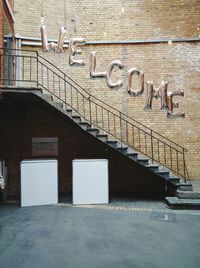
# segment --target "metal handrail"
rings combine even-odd
[[[180,176],[186,181],[189,177],[185,161],[185,148],[178,144],[130,117],[108,104],[89,93],[50,61],[39,55],[37,51],[9,49],[2,49],[0,51],[0,62],[2,62],[2,57],[8,60],[12,55],[12,61],[16,63],[14,67],[15,76],[11,79],[1,77],[0,81],[9,82],[19,82],[34,83],[52,94],[56,98],[63,102],[64,105],[73,109],[87,121],[94,126],[98,128],[120,142],[122,147],[127,145],[136,150],[151,158],[152,162],[157,162],[171,170]],[[20,77],[17,77],[17,72],[20,68]]]

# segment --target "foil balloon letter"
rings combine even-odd
[[[128,90],[127,90],[129,94],[135,96],[139,96],[143,93],[144,89],[144,73],[140,70],[136,68],[131,68],[128,72]],[[134,74],[138,75],[138,76],[140,80],[140,89],[134,91],[132,88],[132,77]]]
[[[160,87],[156,89],[152,81],[148,81],[146,82],[147,86],[147,93],[146,98],[145,105],[144,109],[152,109],[152,103],[153,97],[157,99],[160,98],[161,98],[161,109],[166,109],[168,108],[167,99],[167,94],[168,86],[169,82],[162,81]]]
[[[177,102],[173,102],[173,97],[176,96],[184,96],[184,92],[181,90],[173,92],[168,92],[167,96],[168,104],[168,109],[167,116],[170,117],[185,117],[185,113],[184,112],[174,113],[174,108],[175,108],[179,107],[179,103]]]
[[[96,67],[96,51],[92,51],[91,53],[90,62],[90,77],[94,77],[92,78],[99,77],[106,77],[107,73],[106,71],[104,72],[97,72],[95,71]]]
[[[63,51],[64,42],[67,31],[66,27],[61,27],[60,30],[58,42],[56,50],[56,52],[60,53],[64,52]]]
[[[123,84],[122,80],[116,81],[118,82],[113,82],[111,76],[114,66],[117,66],[121,69],[125,68],[124,67],[124,65],[122,64],[120,60],[116,60],[112,62],[108,68],[107,75],[107,84],[108,86],[113,88],[114,87],[121,87]]]
[[[43,52],[45,52],[49,51],[48,40],[47,38],[46,27],[45,25],[41,25],[40,29],[41,33],[42,47]]]
[[[63,52],[64,39],[66,34],[66,29],[65,27],[61,27],[60,30],[59,39],[57,44],[54,42],[48,43],[47,33],[46,31],[46,27],[45,25],[41,25],[40,29],[41,33],[42,47],[43,52],[47,52],[51,50],[53,50],[59,53],[62,52]]]
[[[85,64],[83,60],[77,59],[76,60],[76,55],[79,54],[81,54],[81,49],[77,49],[78,45],[84,45],[85,43],[85,39],[81,38],[74,38],[70,40],[69,47],[69,64],[71,65],[76,64],[83,65]]]
[[[154,86],[152,81],[147,81],[146,84],[147,84],[146,97],[145,105],[144,109],[152,109],[152,102],[154,95]]]

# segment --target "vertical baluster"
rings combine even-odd
[[[164,160],[166,166],[166,146],[164,142]]]
[[[30,56],[29,66],[30,64],[29,68],[30,66],[30,75],[29,80],[32,81],[32,58]]]
[[[102,109],[102,128],[104,131],[104,118],[103,107],[101,107]]]
[[[41,64],[41,68],[42,82],[42,86],[44,86],[44,80],[43,71],[44,73],[43,68],[43,64]]]
[[[138,127],[138,131],[139,143],[139,149],[141,152],[141,146],[140,133],[140,129]]]
[[[73,109],[73,92],[72,85],[70,86],[71,100],[71,106]]]
[[[121,147],[121,151],[123,147],[122,139],[123,137],[122,130],[122,115],[120,111],[120,135]]]
[[[55,94],[55,73],[53,71],[53,94]]]
[[[153,142],[153,138],[152,129],[151,131],[151,135],[150,133],[151,137],[151,152],[152,164],[154,161],[154,151]]]
[[[85,117],[85,97],[83,96],[82,95],[83,99],[83,107],[84,119]]]
[[[91,107],[91,96],[89,96],[89,118],[90,124],[92,124],[92,120]]]
[[[184,180],[186,183],[186,171],[185,158],[185,151],[183,147],[183,167],[184,171],[183,169],[184,173]]]
[[[129,140],[128,131],[128,122],[126,120],[126,142],[128,145],[128,138]]]
[[[172,170],[172,149],[170,145],[170,164]]]
[[[134,130],[134,125],[132,125],[132,135],[133,147],[135,147],[135,143]]]
[[[39,65],[38,58],[38,54],[36,51],[36,60],[37,68],[36,66],[37,71],[36,69],[37,75],[36,73],[37,77],[37,88],[39,84]]]
[[[95,102],[95,106],[96,118],[96,126],[98,126],[98,118],[97,111],[98,113],[97,108],[97,104]]]
[[[24,68],[25,70],[24,65],[24,56],[22,56],[22,76],[23,82],[25,78],[24,73]]]
[[[160,162],[160,153],[159,140],[157,138],[157,142],[158,156],[158,162]]]
[[[179,175],[179,164],[178,155],[178,151],[176,149],[176,153],[177,167],[177,172]]]
[[[49,92],[49,71],[47,67],[46,66],[47,74],[47,88]]]
[[[145,154],[148,155],[147,152],[147,143],[146,132],[144,130],[145,140]]]
[[[109,117],[109,110],[107,111],[108,113],[108,119],[107,117],[108,121],[108,131],[110,134],[110,130]]]
[[[14,67],[14,71],[15,79],[13,80],[16,80],[16,83],[18,79],[19,80],[17,76],[17,61],[18,63],[17,55],[15,55]]]
[[[78,96],[78,91],[76,89],[76,99],[77,107],[77,111],[79,111],[79,107]]]
[[[117,115],[113,114],[114,118],[114,130],[115,138],[117,136],[116,133],[116,123],[115,116]]]
[[[67,101],[67,97],[66,96],[67,92],[65,91],[67,91],[66,80],[66,76],[64,73],[64,84],[65,98],[65,110],[67,107],[66,108]]]
[[[58,79],[59,83],[59,90],[58,95],[60,99],[61,96],[61,89],[60,80],[60,76],[58,76],[59,81]]]

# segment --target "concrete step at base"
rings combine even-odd
[[[176,197],[180,199],[199,199],[200,201],[200,191],[185,191],[177,190],[176,193]]]
[[[177,209],[200,209],[200,199],[180,199],[176,197],[167,197],[165,198],[166,204],[170,207],[168,208]]]
[[[185,182],[187,183],[176,183],[176,186],[177,190],[186,191],[192,191],[192,184],[189,182]]]

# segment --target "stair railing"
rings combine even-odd
[[[113,140],[117,140],[121,145],[120,147],[122,151],[124,146],[128,146],[137,151],[147,156],[151,159],[152,163],[156,162],[166,167],[183,178],[185,182],[189,180],[189,176],[185,160],[185,155],[186,149],[178,144],[162,135],[123,113],[105,102],[94,96],[87,91],[56,66],[44,57],[40,55],[36,51],[8,49],[0,48],[0,84],[9,85],[31,87],[41,87],[45,91],[51,94],[55,99],[62,102],[66,109],[71,108],[78,114],[93,126],[101,130],[103,134],[108,134]],[[2,69],[2,63],[6,66]],[[9,74],[12,70],[12,76]],[[12,65],[8,66],[11,61]]]

